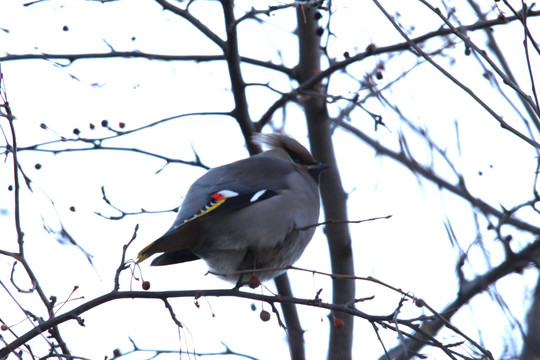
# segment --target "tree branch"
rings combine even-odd
[[[261,152],[261,147],[251,141],[252,136],[255,131],[255,128],[249,114],[246,93],[246,85],[243,78],[240,65],[241,59],[239,54],[237,28],[236,25],[236,19],[234,15],[234,0],[220,0],[223,9],[227,39],[226,46],[223,48],[225,55],[228,67],[229,76],[234,97],[235,107],[232,113],[239,125],[245,140],[248,151],[251,155]]]
[[[326,221],[334,220],[347,219],[346,195],[343,189],[332,142],[330,124],[324,86],[314,80],[320,72],[320,61],[321,57],[320,38],[317,32],[318,28],[318,23],[315,16],[317,10],[310,5],[297,7],[297,29],[300,55],[297,67],[298,73],[297,77],[302,87],[307,85],[310,90],[320,94],[322,96],[307,96],[301,104],[305,111],[312,154],[317,160],[330,165],[330,169],[322,173],[320,188]],[[340,275],[354,275],[354,267],[348,223],[328,223],[325,228],[331,259],[332,273]],[[342,327],[331,326],[328,353],[328,359],[351,359],[352,355],[353,329],[354,322],[351,314],[336,311],[336,316],[342,320]],[[345,304],[351,302],[355,296],[355,282],[345,278],[333,278],[333,304]]]
[[[290,100],[295,98],[300,95],[303,91],[311,89],[314,85],[329,77],[336,72],[344,69],[349,65],[373,56],[407,50],[411,49],[411,44],[420,44],[430,39],[447,35],[452,34],[452,29],[441,28],[441,29],[427,33],[404,42],[386,46],[369,46],[365,51],[349,57],[343,60],[334,62],[328,67],[315,74],[310,74],[309,78],[303,79],[295,78],[301,83],[298,87],[285,94],[273,104],[268,109],[255,124],[256,129],[262,129],[272,118],[273,114]],[[503,20],[498,19],[475,22],[475,24],[458,27],[457,30],[463,32],[472,31],[490,28],[494,26],[506,24],[517,20],[517,16],[508,17]],[[540,16],[540,11],[530,11],[528,17]]]
[[[24,244],[24,233],[21,226],[20,193],[19,170],[19,164],[17,156],[18,151],[15,128],[13,123],[15,119],[8,101],[2,72],[0,67],[0,96],[2,101],[0,107],[4,109],[6,113],[1,115],[8,120],[11,137],[11,145],[7,144],[7,150],[12,153],[13,161],[13,174],[15,187],[14,196],[14,200],[15,216],[14,216],[18,247],[18,253],[15,254],[15,258],[21,263],[32,284],[32,292],[36,291],[41,301],[47,310],[49,317],[53,317],[53,302],[49,300],[38,281],[28,262],[25,257]],[[70,352],[57,327],[55,326],[50,328],[51,335],[57,342],[64,355],[70,355]]]
[[[475,197],[467,190],[463,179],[461,177],[458,184],[452,184],[448,181],[441,178],[430,169],[423,166],[410,157],[404,152],[396,152],[384,146],[370,137],[359,129],[346,122],[340,122],[338,125],[356,136],[373,148],[378,153],[389,157],[397,161],[411,170],[436,184],[441,187],[461,197],[469,202],[473,206],[486,214],[493,215],[498,218],[501,224],[508,224],[525,231],[535,234],[540,234],[540,228],[532,224],[523,221],[510,215],[504,211],[498,210],[492,206],[480,199]]]
[[[27,60],[67,60],[71,63],[78,60],[93,59],[126,58],[139,58],[151,60],[172,61],[192,61],[197,62],[222,61],[226,60],[225,55],[184,55],[162,54],[154,54],[136,50],[132,51],[113,51],[105,53],[59,54],[46,53],[34,54],[11,54],[0,56],[0,62]],[[275,64],[269,61],[264,61],[252,58],[240,56],[241,62],[267,68],[273,70],[292,76],[292,70],[284,65]]]
[[[431,335],[437,334],[441,328],[448,325],[451,318],[456,313],[475,296],[485,291],[488,287],[509,274],[522,271],[532,262],[537,262],[540,256],[540,239],[538,239],[519,252],[514,254],[494,268],[472,280],[463,282],[460,286],[456,299],[444,308],[440,313],[441,317],[437,317],[431,320],[425,322],[419,327]],[[401,344],[390,351],[389,352],[391,358],[397,360],[403,360],[412,358],[425,344],[413,339],[408,339],[405,344]],[[451,327],[453,331],[456,327]],[[427,307],[430,311],[433,309]],[[379,359],[384,359],[384,356]]]
[[[468,87],[440,65],[432,59],[432,57],[423,51],[405,32],[380,3],[378,0],[372,0],[400,34],[415,51],[432,65],[446,77],[463,90],[490,114],[493,118],[497,120],[502,127],[534,147],[540,149],[540,143],[522,133],[513,127],[508,123],[477,95],[475,91]],[[498,73],[521,97],[523,93],[517,85],[511,84],[509,79],[502,72],[498,71]],[[454,27],[450,30],[457,35],[469,45],[474,47],[478,52],[482,53],[482,51],[478,48],[464,36],[460,34]],[[485,56],[484,58],[490,59]]]
[[[192,15],[187,9],[182,9],[176,6],[171,4],[165,0],[154,0],[159,4],[166,10],[171,11],[171,12],[180,16],[186,20],[196,28],[224,51],[227,45],[225,41],[222,39],[205,25],[197,18]]]

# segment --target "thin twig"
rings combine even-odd
[[[507,217],[504,211],[499,210],[471,194],[466,187],[463,178],[460,178],[458,182],[454,184],[438,176],[430,169],[421,165],[413,159],[409,157],[403,152],[397,152],[386,147],[359,129],[346,122],[340,122],[339,126],[353,134],[372,147],[378,153],[390,157],[408,168],[413,170],[417,173],[441,187],[457,195],[471,203],[477,209],[486,214],[490,214],[495,216],[499,219],[504,219],[504,223],[511,225],[519,229],[535,234],[540,234],[540,227],[530,223],[521,220],[515,217]]]
[[[139,229],[139,224],[136,224],[132,237],[127,244],[124,245],[122,251],[121,261],[119,266],[116,271],[114,279],[114,285],[113,292],[117,292],[119,290],[120,286],[119,280],[121,272],[127,268],[127,266],[125,260],[125,256],[128,248],[131,244],[136,238],[138,229]]]
[[[431,64],[446,77],[463,90],[489,113],[492,117],[496,119],[503,128],[509,131],[524,141],[536,148],[540,148],[540,143],[531,138],[528,137],[510,125],[486,103],[470,88],[460,81],[449,72],[431,58],[431,56],[426,53],[409,37],[401,27],[379,2],[378,0],[372,0],[393,26],[414,50]],[[516,85],[512,88],[521,96],[522,92]],[[509,79],[503,74],[498,74],[505,79]],[[456,32],[456,28],[453,28],[452,32]],[[479,48],[478,51],[482,51]]]
[[[0,67],[0,95],[2,102],[0,105],[6,112],[4,116],[8,121],[11,134],[11,145],[7,145],[13,157],[14,196],[14,209],[15,214],[14,219],[17,236],[18,250],[17,257],[24,268],[31,282],[41,301],[47,309],[50,318],[54,317],[53,306],[51,301],[50,301],[41,287],[35,275],[27,261],[24,255],[24,233],[21,226],[20,193],[19,164],[17,156],[17,143],[14,122],[15,118],[9,105],[3,75]],[[57,342],[64,355],[70,355],[70,351],[61,336],[57,326],[50,327],[50,334]]]
[[[295,228],[296,231],[302,231],[307,230],[314,227],[331,224],[355,224],[373,221],[377,220],[388,219],[392,217],[392,215],[388,215],[384,216],[376,217],[366,219],[358,220],[329,220],[299,228]]]

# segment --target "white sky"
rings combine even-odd
[[[139,249],[162,234],[174,220],[174,213],[126,217],[124,221],[108,221],[94,214],[118,215],[101,200],[100,186],[104,186],[111,201],[126,211],[170,209],[180,204],[188,186],[205,171],[173,163],[157,174],[164,161],[126,152],[65,152],[57,155],[21,151],[19,162],[33,182],[34,193],[23,190],[22,206],[27,255],[46,292],[65,300],[75,284],[80,287],[75,295],[90,299],[110,290],[123,245],[130,239],[135,224],[140,223],[138,238],[127,253],[133,258]],[[58,138],[58,134],[74,140],[73,129],[80,128],[82,138],[113,134],[99,125],[104,118],[116,130],[122,121],[129,130],[170,116],[199,111],[229,111],[233,105],[224,64],[149,61],[142,59],[80,60],[65,68],[43,60],[11,61],[2,64],[8,98],[17,121],[19,147]],[[457,252],[446,236],[442,220],[447,214],[464,248],[475,240],[473,216],[465,203],[445,193],[442,198],[435,186],[411,177],[407,170],[376,154],[349,134],[337,129],[335,135],[336,152],[349,200],[349,218],[353,220],[393,214],[391,219],[351,226],[356,270],[358,276],[373,276],[422,297],[435,309],[441,309],[456,296],[457,284],[454,271]],[[258,319],[261,306],[270,311],[270,306],[256,303],[257,311],[251,311],[249,300],[200,298],[198,310],[191,299],[170,300],[186,329],[179,342],[177,329],[160,301],[117,301],[83,315],[87,326],[83,328],[72,321],[61,326],[61,332],[74,354],[94,359],[110,356],[113,349],[130,350],[129,336],[141,348],[194,350],[204,353],[223,350],[222,341],[233,350],[263,359],[287,358],[288,352],[284,333],[274,318],[265,324]],[[7,54],[108,52],[110,46],[119,51],[135,50],[172,54],[214,54],[220,51],[183,22],[151,1],[135,0],[106,3],[83,1],[47,1],[23,8],[20,1],[11,0],[0,3],[0,29],[0,48]],[[466,177],[471,192],[495,205],[510,207],[530,198],[536,152],[494,124],[494,120],[426,64],[387,92],[409,119],[426,128]],[[185,160],[193,159],[192,145],[206,165],[217,166],[246,156],[242,138],[232,118],[195,116],[174,120],[135,135],[123,137],[103,145],[134,147]],[[373,5],[335,0],[329,55],[339,60],[345,50],[352,54],[363,51],[371,42],[381,46],[403,41]],[[296,38],[288,33],[294,29],[294,11],[290,9],[263,26],[247,21],[240,37],[242,54],[278,62],[277,48],[288,66],[296,64]],[[519,334],[518,328],[508,329],[500,308],[482,295],[467,308],[452,319],[472,337],[480,327],[487,348],[497,355],[502,351],[501,333]],[[142,267],[154,290],[230,287],[208,275],[203,261],[176,266],[156,268]],[[299,307],[305,333],[308,359],[323,359],[326,355],[328,320],[326,311]],[[520,126],[514,113],[484,82],[472,58],[461,58],[450,70],[491,101],[508,122]],[[408,132],[391,110],[369,100],[366,107],[383,116],[388,128],[373,132],[372,122],[365,113],[356,112],[352,124],[372,133],[379,140],[395,148],[398,131]],[[0,227],[7,249],[15,250],[12,203],[13,193],[6,190],[13,181],[10,156],[0,168],[0,207],[10,214],[0,218]],[[535,283],[536,272],[531,270],[497,284],[499,291],[518,295],[505,297],[516,318],[521,319],[529,298],[520,295]],[[391,9],[402,6],[400,22],[415,25],[415,36],[440,27],[440,21],[415,1],[383,3]],[[368,283],[357,282],[357,297],[376,295],[376,300],[359,304],[363,312],[386,315],[396,308],[400,296]],[[290,272],[296,297],[312,298],[321,287],[324,301],[332,299],[329,279],[304,273]],[[383,352],[370,324],[358,318],[356,325],[355,359],[374,359]],[[73,248],[59,244],[41,228],[41,215],[50,227],[60,220],[79,244],[94,256],[95,272],[87,263],[83,255]],[[325,239],[320,229],[297,266],[330,272]],[[523,59],[519,26],[496,29],[516,68]],[[248,82],[266,82],[283,91],[291,89],[286,79],[246,66],[243,70]],[[192,10],[214,29],[222,32],[217,3],[197,1]],[[256,120],[276,98],[275,94],[250,87],[250,112]],[[288,106],[286,131],[307,145],[304,121],[299,108]],[[0,296],[0,318],[12,325],[24,317],[4,291]],[[417,61],[411,55],[392,61],[385,56],[385,79],[390,79]],[[344,75],[331,82],[330,93],[352,94],[359,85]],[[480,235],[488,245],[495,265],[503,255],[482,222]],[[350,73],[360,78],[381,60],[373,58],[347,68]],[[470,253],[474,271],[486,270],[477,248]],[[28,296],[17,295],[20,303],[39,313],[43,310]],[[12,260],[2,256],[0,260],[0,274],[10,274]],[[395,332],[381,333],[388,349],[397,343]],[[454,120],[459,121],[461,154],[456,150]],[[410,143],[415,154],[425,153],[425,144]],[[33,350],[44,351],[44,341],[35,340]],[[129,273],[123,274],[122,289],[129,289]],[[404,308],[405,314],[419,314],[411,303]],[[13,329],[20,335],[29,325],[24,322]],[[483,47],[483,35],[474,32],[471,36]],[[466,11],[459,11],[462,21],[474,20]],[[68,303],[63,310],[82,304],[83,299]],[[453,54],[463,54],[463,44],[458,44]],[[525,235],[515,240],[522,244],[531,239]],[[239,8],[250,9],[250,2],[240,2]],[[526,82],[526,75],[517,73],[518,80]],[[492,1],[479,2],[488,10]],[[129,358],[147,358],[144,353]],[[50,130],[39,128],[44,122]]]

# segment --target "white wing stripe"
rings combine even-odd
[[[250,202],[254,202],[258,200],[267,190],[263,189],[265,190],[261,190],[255,193],[250,200]]]
[[[224,197],[228,198],[233,197],[235,197],[239,195],[240,194],[231,190],[222,190],[217,192]]]

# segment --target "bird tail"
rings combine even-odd
[[[138,253],[137,258],[137,263],[140,263],[145,260],[149,257],[155,253],[155,252],[151,250],[152,246],[156,243],[154,242],[153,242],[149,244],[149,245],[145,247]]]

